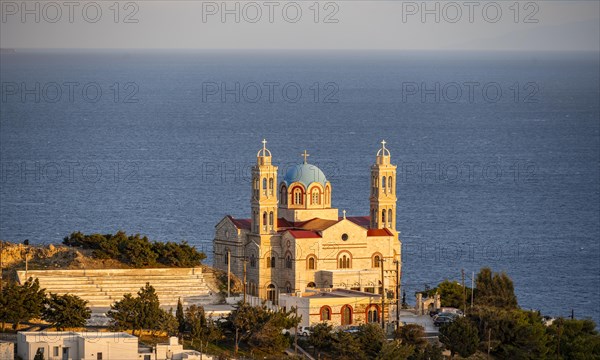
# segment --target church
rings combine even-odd
[[[333,187],[322,170],[308,162],[308,153],[304,152],[304,162],[288,168],[282,180],[278,182],[278,167],[273,164],[271,154],[263,139],[263,147],[258,151],[251,177],[250,218],[242,219],[226,216],[217,224],[213,243],[214,267],[225,271],[229,270],[241,279],[246,279],[246,293],[278,304],[280,294],[301,293],[313,290],[344,289],[379,294],[384,289],[390,299],[398,288],[397,273],[400,269],[401,244],[396,226],[396,166],[391,164],[390,153],[383,140],[371,169],[369,197],[370,211],[367,216],[346,216],[345,209],[341,215],[331,202]]]

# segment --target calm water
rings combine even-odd
[[[281,170],[301,160],[299,154],[307,148],[311,162],[321,166],[333,185],[333,204],[351,215],[368,214],[369,170],[380,142],[385,137],[399,171],[398,223],[404,248],[403,284],[409,299],[415,291],[447,279],[460,279],[461,268],[468,274],[486,265],[513,277],[521,306],[554,315],[568,315],[573,307],[577,316],[600,320],[599,169],[599,63],[597,54],[431,53],[274,52],[164,53],[27,53],[1,56],[2,98],[0,114],[1,165],[0,238],[11,241],[58,242],[71,232],[139,232],[158,240],[187,240],[212,256],[211,242],[214,226],[225,213],[241,218],[249,215],[249,169],[264,136]]]

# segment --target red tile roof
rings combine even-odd
[[[250,230],[251,228],[251,219],[236,219],[229,215],[228,216],[229,218],[234,224],[238,229],[243,229]]]
[[[382,229],[368,229],[367,232],[367,236],[392,236],[393,234],[386,228]]]
[[[283,218],[278,218],[277,221],[278,228],[292,228],[294,227],[294,223],[290,222]]]
[[[317,232],[336,224],[344,218],[341,218],[337,221],[333,220],[328,220],[316,218],[301,222],[294,223],[282,218],[278,218],[278,231],[281,232],[288,231],[296,238],[319,238],[322,236]],[[394,236],[389,229],[369,229],[369,225],[370,220],[368,216],[356,216],[354,217],[347,217],[347,219],[360,226],[367,229],[367,236]],[[236,219],[229,215],[228,217],[238,229],[251,230],[251,219]]]
[[[356,216],[352,217],[347,217],[347,219],[353,222],[358,225],[363,227],[368,228],[370,224],[370,220],[369,216]]]
[[[300,230],[289,230],[290,234],[295,238],[321,238],[321,234],[320,236],[316,231]]]

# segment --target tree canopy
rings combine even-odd
[[[80,232],[75,232],[64,238],[62,243],[68,246],[75,246],[92,249],[95,257],[103,259],[114,259],[138,268],[160,265],[175,267],[190,267],[199,266],[206,257],[205,253],[199,252],[185,241],[179,243],[150,241],[147,237],[137,234],[128,236],[125,232],[120,231],[115,234],[96,234],[86,235]]]
[[[48,322],[59,331],[68,328],[81,327],[85,326],[86,321],[91,317],[91,311],[87,304],[88,302],[75,295],[68,294],[60,295],[51,293],[44,301],[44,308],[42,312],[42,319]]]
[[[30,278],[22,285],[12,281],[4,284],[0,297],[0,320],[4,329],[4,323],[12,323],[13,329],[17,329],[20,323],[39,317],[43,308],[43,304],[45,297],[45,290],[40,287],[38,279]]]
[[[228,315],[227,320],[228,327],[235,333],[235,340],[236,352],[240,342],[244,342],[249,345],[270,353],[279,352],[286,348],[289,344],[289,340],[283,333],[283,329],[289,329],[298,326],[301,318],[295,315],[294,309],[287,311],[273,311],[268,309],[265,305],[261,306],[253,306],[240,302],[232,312]]]
[[[462,357],[468,357],[472,355],[477,351],[479,340],[477,328],[472,324],[470,320],[462,317],[460,317],[448,324],[444,325],[440,328],[439,339],[451,352],[451,357],[458,353]]]
[[[171,313],[161,309],[158,297],[153,287],[148,283],[140,289],[135,297],[130,294],[125,294],[123,298],[111,305],[111,310],[106,314],[111,320],[111,328],[114,330],[122,330],[131,329],[135,335],[135,330],[141,331],[145,329],[154,331],[159,330],[165,331],[170,334],[174,334],[177,330],[177,321]]]
[[[483,267],[477,275],[475,281],[476,288],[475,297],[475,303],[479,305],[506,308],[516,308],[518,307],[516,295],[514,293],[514,286],[512,281],[506,273],[493,273],[491,268]]]

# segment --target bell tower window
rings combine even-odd
[[[267,214],[266,210],[263,214],[263,230],[266,231],[267,229]]]

